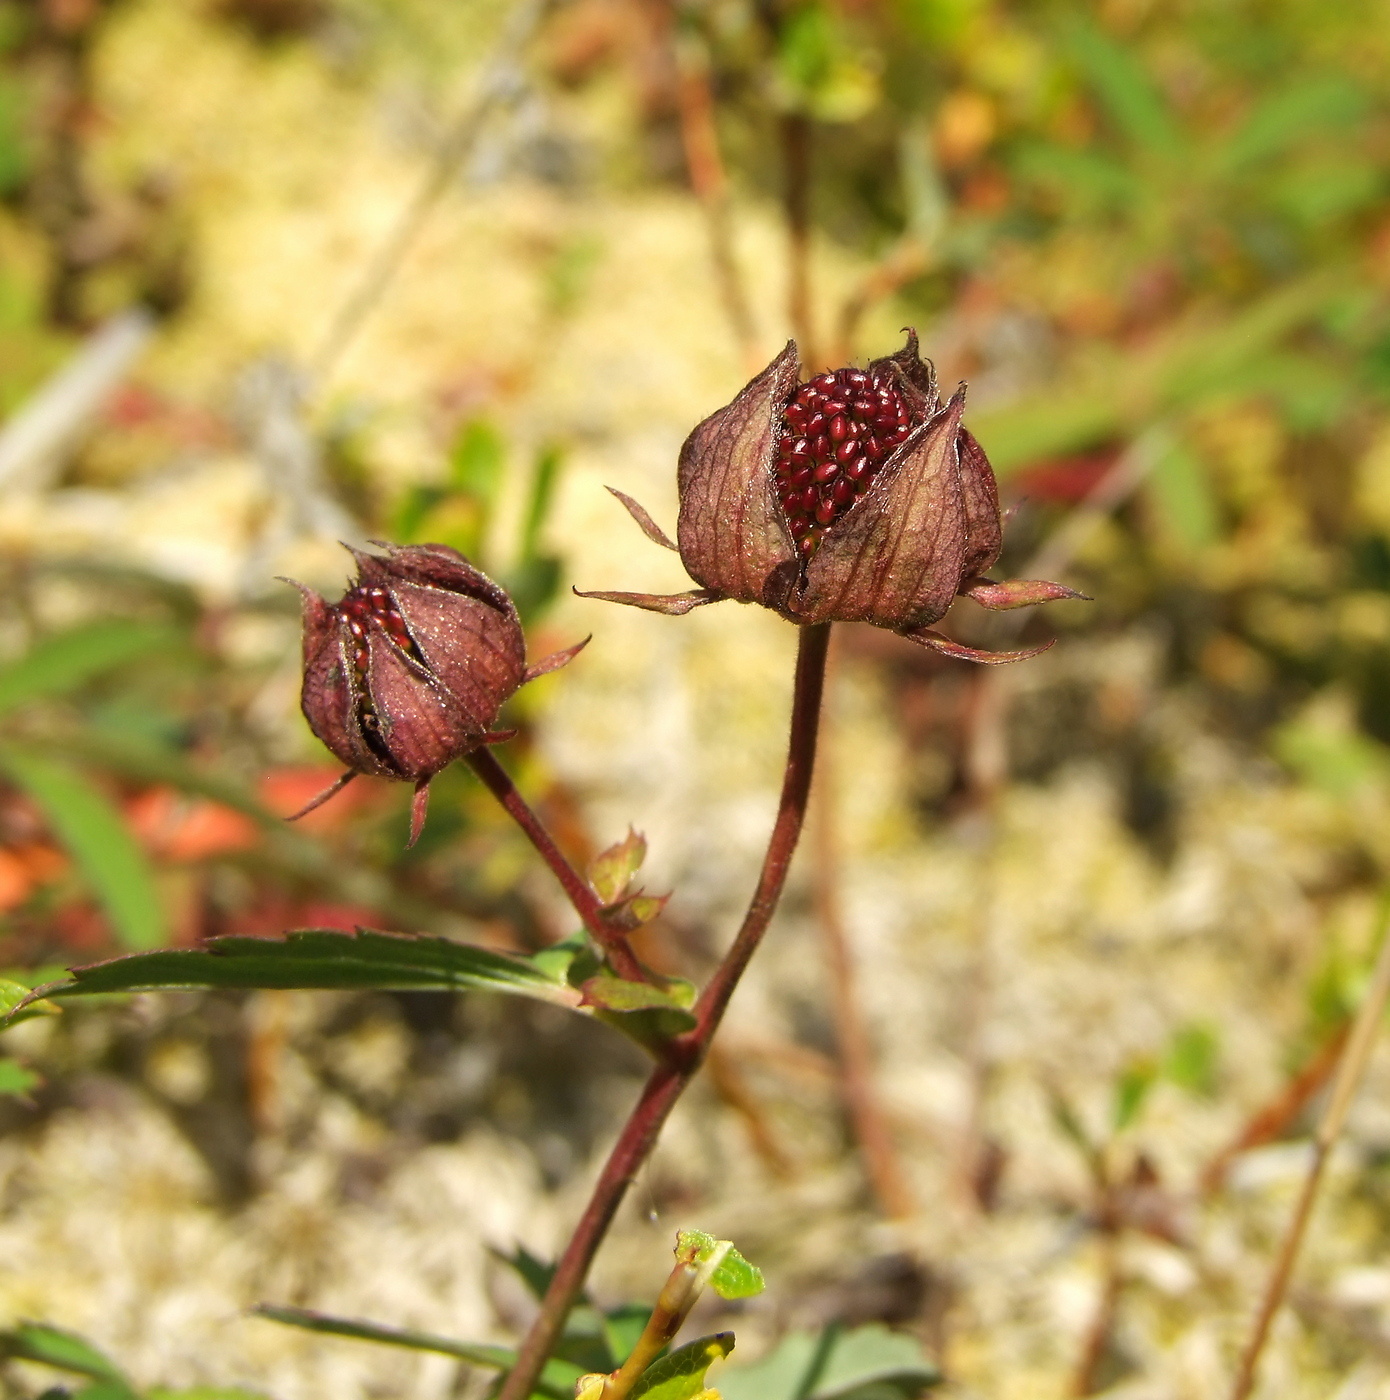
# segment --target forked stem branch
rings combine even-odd
[[[794,687],[788,755],[777,814],[755,891],[736,938],[696,1003],[696,1027],[672,1043],[672,1052],[655,1067],[615,1144],[550,1282],[539,1314],[519,1350],[517,1360],[496,1400],[528,1400],[578,1297],[594,1257],[632,1181],[650,1153],[670,1111],[698,1071],[739,980],[762,939],[778,903],[804,821],[813,773],[830,623],[801,628]]]

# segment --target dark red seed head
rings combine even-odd
[[[913,410],[894,382],[890,367],[872,373],[851,368],[820,374],[798,388],[785,410],[778,439],[775,487],[801,556],[810,557],[826,530],[866,492],[883,464],[916,425]]]
[[[404,619],[385,588],[358,586],[347,592],[337,605],[337,609],[346,620],[353,639],[353,664],[360,680],[366,682],[369,660],[368,627],[374,621],[406,655],[423,665],[424,660],[408,630]]]

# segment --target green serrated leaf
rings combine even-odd
[[[590,864],[588,875],[591,885],[605,905],[615,904],[625,895],[647,855],[647,843],[645,837],[630,827],[625,838],[606,849]]]
[[[693,1400],[705,1392],[705,1376],[710,1366],[728,1355],[734,1348],[734,1335],[730,1331],[705,1337],[679,1347],[650,1366],[637,1381],[630,1392],[631,1400]]]
[[[210,939],[202,947],[135,954],[72,970],[69,981],[54,986],[47,995],[64,998],[103,993],[186,988],[220,988],[445,990],[466,988],[523,995],[573,1006],[578,999],[566,983],[526,959],[441,938],[368,931],[296,930],[279,940],[231,935]]]
[[[0,1357],[37,1362],[117,1386],[122,1397],[133,1397],[134,1393],[124,1373],[105,1355],[79,1334],[44,1323],[22,1323],[16,1327],[0,1332]]]
[[[77,770],[62,762],[6,746],[0,749],[0,768],[38,803],[59,842],[65,847],[106,912],[121,943],[132,948],[151,948],[166,942],[166,921],[149,864],[119,810]]]
[[[696,1264],[704,1264],[718,1251],[723,1250],[722,1258],[710,1278],[710,1284],[721,1297],[727,1300],[756,1296],[765,1289],[765,1280],[760,1270],[744,1258],[730,1242],[718,1240],[703,1231],[683,1230],[678,1232],[676,1250],[677,1257]]]
[[[156,651],[182,645],[185,638],[167,626],[110,619],[46,638],[35,645],[23,658],[0,670],[0,714],[31,700],[71,692],[101,672]]]

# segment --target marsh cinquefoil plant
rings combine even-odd
[[[1036,654],[977,652],[932,630],[959,594],[996,609],[1080,596],[1056,583],[986,578],[1003,545],[994,473],[963,421],[964,388],[944,404],[911,332],[898,354],[799,383],[797,346],[790,345],[729,404],[695,427],[680,453],[678,542],[672,543],[639,504],[622,498],[650,539],[677,550],[699,589],[671,597],[626,593],[586,594],[673,614],[722,600],[758,603],[799,627],[788,753],[779,805],[755,891],[734,941],[703,990],[643,966],[629,940],[664,904],[636,886],[646,844],[635,834],[604,853],[584,875],[572,866],[492,753],[498,710],[523,682],[572,659],[579,645],[527,669],[521,628],[510,597],[459,554],[444,545],[385,546],[384,556],[358,553],[359,579],[335,605],[305,592],[304,709],[312,729],[348,770],[324,799],[361,771],[416,784],[412,834],[419,832],[429,780],[456,757],[468,763],[522,829],[555,874],[583,924],[583,932],[528,958],[444,939],[374,932],[290,931],[282,941],[222,935],[197,948],[142,953],[87,967],[13,1004],[16,1015],[34,1011],[38,999],[174,987],[474,989],[540,998],[595,1016],[642,1044],[655,1063],[556,1266],[530,1273],[540,1295],[540,1314],[515,1353],[281,1309],[266,1310],[276,1319],[367,1339],[447,1351],[504,1373],[497,1400],[563,1395],[554,1366],[574,1352],[568,1323],[597,1250],[669,1113],[701,1066],[725,1010],[776,909],[802,827],[811,783],[830,626],[837,621],[864,621],[951,656],[990,664]],[[731,1245],[691,1233],[678,1239],[676,1272],[634,1335],[601,1351],[604,1367],[564,1378],[583,1400],[686,1400],[706,1395],[704,1369],[733,1345],[729,1336],[665,1351],[701,1288],[735,1267]],[[793,1380],[789,1394],[812,1396],[820,1371]],[[908,1394],[930,1383],[930,1372],[906,1368]],[[815,1349],[813,1370],[828,1363],[834,1340]]]

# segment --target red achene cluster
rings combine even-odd
[[[778,437],[774,479],[778,496],[802,556],[810,557],[828,528],[867,491],[883,463],[916,425],[910,406],[887,371],[873,373],[849,367],[816,376],[798,390],[783,414],[783,427]]]
[[[368,624],[375,621],[402,652],[418,662],[422,659],[402,617],[385,588],[359,586],[346,593],[337,606],[347,623],[353,641],[353,664],[360,680],[366,680],[369,661]]]

